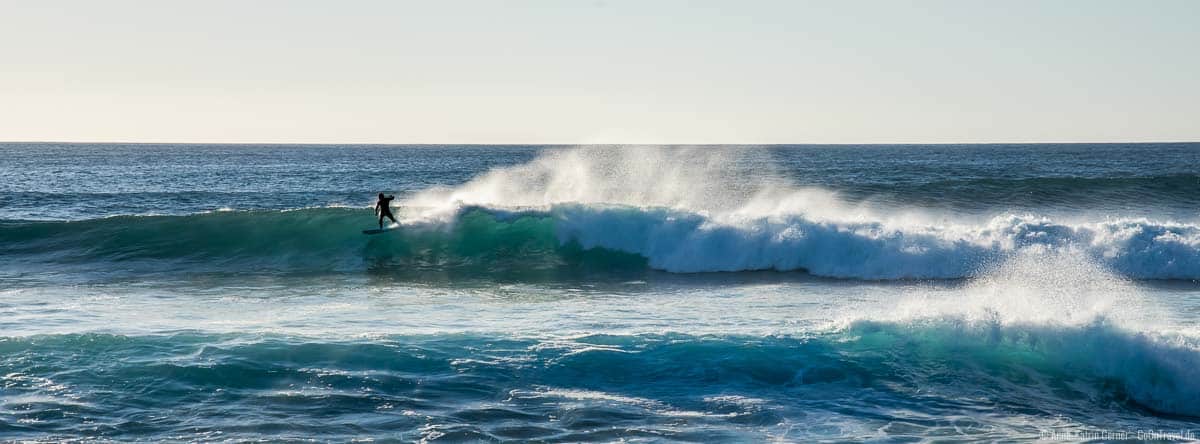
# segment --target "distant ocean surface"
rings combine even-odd
[[[1200,434],[1200,143],[1155,144],[680,146],[563,146],[162,145],[4,143],[0,145],[0,440],[221,441],[265,440],[526,441],[961,441],[1107,438],[1151,432]],[[376,236],[360,232],[378,226],[371,209],[377,192],[392,193],[400,228]]]

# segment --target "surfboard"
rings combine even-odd
[[[364,234],[371,235],[378,234],[393,230],[398,228],[401,226],[398,224],[392,224],[380,229],[370,229],[361,231]]]

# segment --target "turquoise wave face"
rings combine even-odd
[[[568,277],[593,271],[617,273],[647,269],[644,257],[603,249],[586,249],[574,242],[562,242],[556,237],[553,218],[534,216],[502,221],[485,212],[472,212],[445,226],[409,227],[370,237],[360,233],[375,222],[369,210],[333,208],[289,211],[223,212],[185,216],[125,216],[75,222],[25,222],[0,225],[0,241],[7,246],[0,256],[7,258],[12,275],[47,273],[55,275],[94,273],[98,279],[159,274],[214,273],[276,273],[295,274],[360,272],[367,271],[421,280],[439,274],[539,279],[553,279],[561,273]]]
[[[325,439],[392,438],[598,440],[641,437],[670,440],[871,438],[950,434],[973,439],[1036,437],[1035,425],[1064,410],[1095,419],[1091,426],[1184,428],[1200,410],[1199,355],[1193,347],[1162,342],[1100,323],[1070,328],[974,323],[946,319],[921,323],[859,322],[840,330],[801,337],[658,334],[526,338],[469,334],[391,336],[332,342],[293,336],[186,333],[146,336],[81,334],[0,339],[4,401],[0,411],[0,429],[8,438],[89,436],[116,439],[168,439],[184,431],[191,437],[234,439],[321,437]]]

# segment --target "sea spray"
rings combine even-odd
[[[1163,319],[1169,309],[1149,298],[1130,281],[1113,275],[1087,256],[1042,247],[1026,249],[993,266],[955,292],[915,291],[890,306],[848,309],[834,330],[855,339],[897,348],[896,353],[914,355],[941,362],[947,369],[980,368],[986,372],[968,379],[984,379],[1025,392],[1028,388],[1013,384],[1013,377],[1004,375],[1031,371],[1051,380],[1095,380],[1115,386],[1117,398],[1125,397],[1147,408],[1166,413],[1200,417],[1200,338],[1164,328]]]

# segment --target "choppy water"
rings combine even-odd
[[[1198,429],[1200,409],[1200,144],[1095,145],[664,147],[478,147],[0,144],[0,439],[223,440],[320,439],[612,441],[805,441],[825,439],[963,440],[1032,439],[1048,434]],[[373,237],[359,233],[375,224],[370,208],[376,191],[396,192],[401,229]]]

